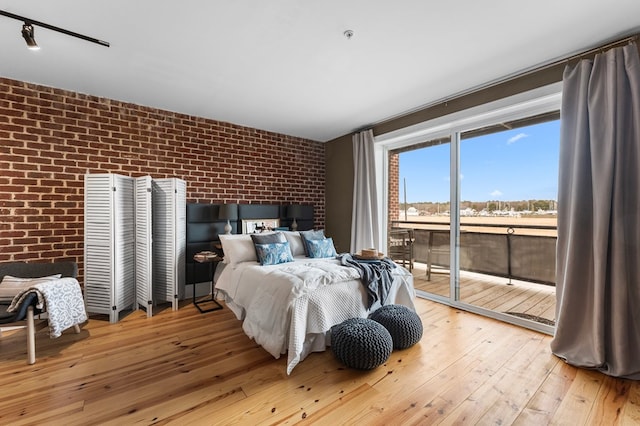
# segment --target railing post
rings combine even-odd
[[[508,272],[507,270],[509,280],[507,284],[508,285],[512,285],[512,280],[511,282],[512,276],[511,254],[511,236],[515,231],[513,227],[508,227],[507,230],[507,252]]]

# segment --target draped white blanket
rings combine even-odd
[[[28,293],[34,292],[37,294],[38,300],[36,307],[47,312],[50,337],[55,338],[59,337],[65,329],[84,322],[87,320],[87,316],[81,290],[78,281],[74,278],[60,278],[31,286],[22,290],[19,294],[15,296],[7,311],[11,312],[16,310]]]
[[[370,312],[366,307],[366,294],[357,269],[341,266],[337,260],[303,258],[291,263],[267,266],[260,266],[254,262],[226,265],[216,281],[216,288],[239,319],[243,321],[243,330],[274,357],[279,358],[281,354],[288,352],[287,373],[290,374],[294,367],[312,351],[324,351],[328,343],[328,331],[332,326],[352,317],[366,317]],[[412,275],[405,268],[399,267],[394,270],[394,282],[386,304],[397,303],[414,308],[413,301],[415,294]],[[380,305],[374,305],[372,311]]]

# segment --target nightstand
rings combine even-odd
[[[215,298],[215,284],[214,279],[217,266],[224,258],[212,252],[199,252],[194,255],[194,261],[201,263],[212,263],[211,270],[211,278],[210,282],[211,294],[211,298],[202,298],[199,300],[196,299],[196,288],[197,284],[193,284],[193,303],[200,312],[203,313],[219,310],[223,308]],[[215,306],[204,310],[200,305],[204,305],[205,304],[212,304]]]

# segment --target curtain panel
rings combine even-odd
[[[374,149],[374,139],[373,132],[371,129],[354,134],[353,139],[354,169],[354,181],[351,238],[350,251],[354,253],[364,248],[374,248],[381,249],[377,245],[379,241],[379,224]]]
[[[611,376],[640,379],[640,63],[636,43],[597,54],[593,60],[583,60],[574,66],[568,66],[564,71],[561,116],[560,163],[558,205],[556,332],[551,344],[552,352],[574,366],[597,369]]]

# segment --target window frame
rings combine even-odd
[[[378,194],[378,215],[381,219],[380,228],[380,247],[385,247],[388,235],[389,223],[389,153],[398,150],[407,150],[412,146],[436,139],[449,138],[451,144],[450,151],[450,198],[451,212],[458,212],[451,217],[451,235],[459,235],[460,226],[459,207],[460,181],[459,177],[460,159],[460,141],[464,133],[511,121],[524,120],[531,117],[560,111],[562,96],[562,83],[558,82],[492,102],[430,120],[380,135],[374,136],[374,146]],[[459,282],[459,249],[457,239],[451,239],[451,277],[449,298],[433,297],[437,301],[535,330],[552,334],[555,327],[542,324],[531,324],[527,321],[460,302],[456,283]]]

